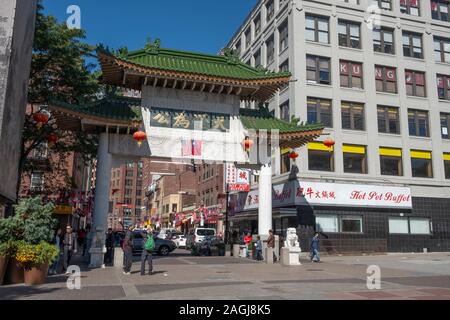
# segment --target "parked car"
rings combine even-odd
[[[171,237],[173,234],[177,234],[180,232],[173,228],[164,228],[162,229],[161,229],[157,237],[163,239],[167,239],[167,237]]]
[[[157,254],[162,256],[166,256],[177,248],[177,247],[174,241],[159,238],[154,235],[155,245],[155,249],[153,252]],[[146,231],[133,231],[133,245],[132,250],[134,255],[140,254],[142,253],[144,242],[143,233],[146,233]],[[121,241],[123,243],[123,237]]]
[[[188,236],[187,243],[187,247],[191,247],[195,244],[197,243],[201,243],[205,238],[206,237],[215,237],[216,235],[216,230],[213,228],[206,228],[198,227],[200,228],[191,229]]]
[[[198,256],[225,256],[225,244],[223,240],[219,237],[213,236],[205,236],[203,240],[199,242],[195,243],[191,246],[191,254]]]
[[[186,248],[187,237],[183,234],[177,234],[173,236],[171,240],[175,242],[178,248]]]

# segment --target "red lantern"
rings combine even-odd
[[[133,138],[136,140],[139,147],[141,146],[143,141],[147,139],[147,136],[145,132],[141,131],[138,131],[133,134]]]
[[[325,143],[323,144],[329,148],[331,148],[335,145],[335,141],[332,138],[328,138],[322,143]]]
[[[47,138],[47,142],[48,141],[50,147],[54,146],[54,145],[58,140],[58,136],[54,133],[50,133]]]
[[[249,151],[253,145],[254,144],[252,140],[248,137],[247,136],[243,142],[243,144],[245,151]]]
[[[40,112],[33,114],[33,120],[37,123],[37,127],[40,128],[45,124],[47,123],[49,119],[49,115],[41,112]]]
[[[297,157],[298,159],[299,154],[297,152],[293,151],[291,152],[290,152],[288,156],[290,159],[295,160]]]

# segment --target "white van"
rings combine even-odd
[[[158,238],[162,239],[166,239],[168,234],[174,235],[180,233],[174,228],[162,228],[157,236]]]
[[[205,238],[207,236],[216,236],[216,229],[212,228],[204,228],[200,227],[198,228],[194,228],[196,229],[190,231],[188,239],[188,243],[187,245],[191,243],[198,243],[202,242]]]

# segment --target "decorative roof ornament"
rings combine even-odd
[[[159,52],[161,41],[159,38],[156,39],[154,43],[153,44],[150,37],[147,38],[147,43],[146,43],[144,48],[146,52],[146,53],[153,54],[158,54]]]
[[[230,48],[227,48],[223,49],[223,56],[228,60],[226,61],[230,64],[237,64],[241,62],[240,58],[236,50],[234,50]]]

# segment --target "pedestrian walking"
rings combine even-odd
[[[63,263],[64,271],[66,271],[66,275],[70,274],[67,270],[71,260],[73,254],[77,253],[77,241],[75,233],[72,232],[72,230],[71,226],[67,226],[66,228],[66,232],[64,236],[63,245]]]
[[[113,254],[114,244],[114,235],[112,229],[113,228],[109,228],[107,233],[106,236],[105,247],[106,245],[106,251],[104,260],[106,265],[107,264],[112,263]]]
[[[130,225],[126,233],[123,244],[124,258],[124,269],[123,273],[129,275],[131,274],[132,260],[132,252],[133,238],[133,234],[132,229],[133,231],[133,226]]]
[[[149,270],[149,275],[153,275],[153,251],[155,247],[155,242],[153,236],[153,234],[151,228],[149,228],[146,230],[148,231],[143,233],[143,237],[144,239],[143,244],[143,248],[141,256],[141,276],[145,276],[145,265],[148,260]]]
[[[277,257],[275,253],[275,237],[271,228],[269,231],[269,236],[267,241],[267,245],[268,247],[273,249],[273,261],[275,262],[277,261]]]
[[[255,248],[256,250],[256,259],[257,261],[261,261],[263,260],[262,253],[262,242],[260,236],[257,236],[257,240]]]
[[[319,249],[319,245],[320,241],[319,237],[319,233],[316,233],[314,237],[312,238],[310,246],[311,252],[311,261],[314,262],[320,262]]]
[[[252,237],[249,231],[244,237],[244,242],[246,249],[246,257],[249,257],[250,255],[251,245],[252,241]]]
[[[62,230],[60,227],[56,232],[54,236],[53,243],[55,246],[58,252],[58,254],[55,260],[52,264],[49,269],[49,274],[51,275],[55,275],[57,274],[59,270],[62,253],[61,246],[61,240]]]

